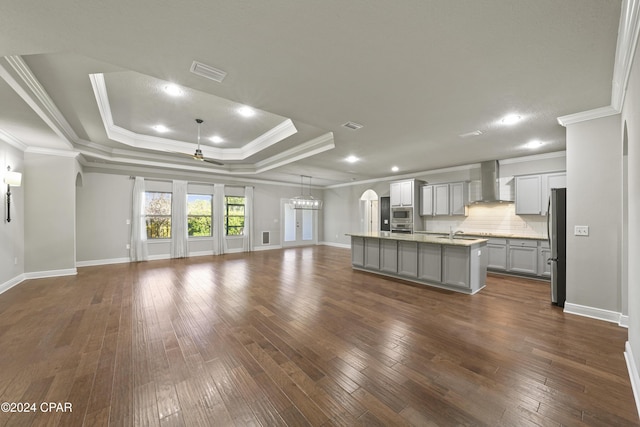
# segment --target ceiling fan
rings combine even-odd
[[[223,163],[204,157],[204,156],[200,147],[200,126],[204,121],[201,119],[195,119],[197,126],[198,130],[197,137],[197,148],[194,153],[191,157],[196,160],[207,162],[215,165],[222,166]]]

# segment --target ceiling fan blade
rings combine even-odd
[[[202,160],[209,163],[220,166],[224,165],[223,163],[213,160],[205,158],[202,159]]]

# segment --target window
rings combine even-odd
[[[171,238],[171,219],[172,193],[158,192],[145,192],[145,216],[147,235],[147,239],[166,239]]]
[[[187,197],[187,214],[188,236],[193,237],[212,236],[212,195],[201,195],[189,194]]]
[[[242,235],[243,233],[245,217],[245,197],[227,196],[225,198],[226,203],[225,222],[226,235],[231,236],[238,235]]]

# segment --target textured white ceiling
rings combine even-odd
[[[485,1],[421,0],[394,2],[371,0],[196,2],[114,0],[107,2],[4,0],[0,17],[0,56],[20,55],[78,139],[68,144],[11,90],[6,78],[0,85],[0,128],[30,147],[48,146],[81,151],[86,162],[100,161],[134,169],[148,153],[155,167],[190,169],[190,162],[175,161],[168,152],[131,147],[108,138],[88,75],[104,73],[115,121],[140,137],[150,133],[148,125],[154,118],[175,128],[172,138],[192,144],[195,115],[202,116],[208,126],[226,128],[232,145],[247,143],[282,119],[290,119],[299,131],[246,162],[252,167],[246,177],[299,183],[299,174],[314,174],[314,183],[323,185],[392,175],[390,166],[399,166],[398,174],[565,149],[564,128],[557,124],[556,117],[609,105],[621,1],[583,0]],[[204,79],[188,71],[194,59],[229,73],[221,84]],[[190,96],[177,101],[150,90],[149,82],[173,82],[185,87]],[[240,121],[230,113],[235,104],[247,104],[263,111],[254,122]],[[335,149],[315,150],[308,143],[332,131]],[[287,162],[256,174],[256,164],[271,157],[273,166],[282,150]],[[498,120],[511,111],[524,117],[519,126],[503,127]],[[534,137],[546,143],[536,152],[523,146]],[[350,120],[365,126],[354,132],[340,126]],[[231,171],[203,168],[197,172],[210,176]],[[480,129],[482,136],[463,139],[457,135]],[[350,154],[361,159],[352,165],[343,160]]]

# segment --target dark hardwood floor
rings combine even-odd
[[[36,403],[35,412],[0,412],[0,425],[120,426],[301,425],[412,425],[421,426],[484,425],[490,426],[563,425],[625,426],[639,424],[623,354],[627,331],[617,325],[567,314],[549,303],[548,283],[490,274],[487,287],[474,297],[393,280],[351,270],[349,250],[319,246],[242,254],[80,268],[77,276],[25,281],[0,296],[0,402]],[[56,402],[59,406],[43,412],[41,402]],[[67,402],[73,411],[64,411]]]

